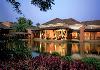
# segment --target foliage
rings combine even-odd
[[[25,46],[25,42],[17,39],[12,39],[14,40],[10,40],[4,43],[6,45],[0,46],[3,48],[0,48],[1,49],[0,52],[0,59],[8,59],[12,58],[21,59],[30,58],[31,56],[31,50],[32,49],[28,48],[27,43]]]
[[[39,27],[40,25],[40,23],[37,23],[36,26]]]
[[[90,64],[92,64],[96,66],[96,70],[100,70],[100,59],[98,59],[91,57],[86,57],[81,60],[84,62]]]
[[[18,32],[25,32],[27,28],[33,27],[32,26],[32,21],[28,19],[28,20],[24,17],[19,17],[18,22],[15,23],[14,29]]]
[[[82,61],[87,63],[90,64],[95,64],[93,63],[97,61],[96,58],[88,57],[87,57],[85,58],[83,58]]]
[[[100,60],[96,62],[95,61],[96,70],[100,70]]]
[[[72,60],[71,56],[63,56],[62,59],[68,61],[72,61]]]
[[[52,5],[53,3],[54,5],[54,0],[31,0],[31,4],[36,6],[40,8],[41,11],[46,11],[50,9],[51,9]],[[21,3],[19,1],[15,0],[7,0],[8,2],[12,4],[15,9],[18,13],[22,14],[21,10],[20,9]]]
[[[61,55],[57,52],[52,52],[51,56],[52,55],[55,56],[59,56]]]
[[[18,58],[18,57],[21,58],[30,58],[31,57],[31,53],[32,51],[31,50],[25,42],[21,40],[17,40],[15,41],[14,41],[11,43],[15,46],[10,49],[13,49],[13,52],[15,52],[15,57]],[[12,52],[12,54],[13,54],[13,53]]]
[[[15,0],[5,0],[11,3],[12,6],[13,4],[13,9],[14,7],[17,12],[18,13],[22,14],[21,10],[20,9],[21,4],[17,1]]]
[[[33,22],[29,19],[27,21],[28,26],[31,27]]]
[[[20,59],[22,60],[17,60],[17,59],[13,61],[12,60],[8,62],[1,64],[3,63],[0,63],[2,68],[0,69],[5,69],[3,68],[7,65],[5,64],[8,64],[7,69],[10,65],[11,68],[15,70],[15,69],[18,70],[95,70],[95,68],[92,64],[91,66],[88,64],[78,60],[79,61],[71,61],[71,62],[64,60],[63,61],[60,57],[56,56],[46,55],[48,56],[42,55],[38,55],[40,56],[36,56],[36,57],[29,60],[24,59],[26,60],[24,60]]]

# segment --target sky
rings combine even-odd
[[[52,5],[52,9],[47,11],[47,12],[40,11],[38,7],[35,6],[30,4],[31,0],[18,0],[21,4],[21,9],[23,13],[27,19],[31,19],[33,21],[33,25],[36,25],[36,23],[40,23],[41,24],[51,20],[55,18],[59,18],[64,19],[73,18],[79,21],[83,21],[96,20],[100,20],[100,0],[56,0],[54,1],[55,5]],[[0,22],[8,21],[13,22],[17,21],[18,17],[22,16],[24,15],[20,15],[16,13],[16,10],[15,12],[13,7],[12,9],[12,5],[5,0],[0,0]]]

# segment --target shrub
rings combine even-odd
[[[62,59],[68,61],[72,61],[72,60],[71,56],[63,56]]]
[[[93,63],[97,62],[96,58],[88,57],[84,58],[83,57],[82,61],[89,64],[95,64]]]
[[[52,55],[55,56],[59,56],[61,55],[57,52],[52,52],[51,56]]]
[[[86,57],[82,59],[82,61],[88,64],[91,64],[96,66],[96,70],[100,70],[100,59],[98,59],[91,57]]]

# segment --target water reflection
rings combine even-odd
[[[94,54],[99,55],[100,53],[100,43],[93,43],[87,42],[83,43],[73,42],[40,42],[34,41],[32,45],[33,47],[32,46],[33,51],[43,53],[47,52],[46,53],[58,52],[61,56],[76,54],[74,53],[83,54],[81,55],[86,54]]]

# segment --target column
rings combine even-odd
[[[67,30],[65,30],[65,40],[67,40]]]
[[[42,39],[41,36],[42,38],[41,30],[40,32],[40,39]]]
[[[80,28],[80,42],[83,42],[84,40],[84,33],[85,27],[83,26],[81,27]]]
[[[80,36],[79,38],[79,32],[77,32],[77,38],[79,41]]]
[[[97,32],[94,32],[94,41],[95,39],[95,33]]]
[[[81,27],[80,28],[80,36],[79,34],[80,38],[80,48],[81,46],[80,51],[81,49],[80,53],[82,56],[83,52],[82,49],[84,46],[84,42],[83,44],[84,40],[84,36],[85,38],[84,33],[85,27],[83,26]]]
[[[45,31],[45,40],[46,38],[46,29]]]
[[[55,36],[54,35],[55,40],[57,40],[56,29],[54,32]]]
[[[90,31],[90,40],[92,40],[92,35]]]
[[[27,29],[27,34],[28,32],[31,36],[31,40],[33,38],[33,34],[31,29]],[[29,37],[30,37],[30,36],[29,35]]]
[[[62,36],[61,40],[63,40],[63,30],[61,30],[61,38]]]

